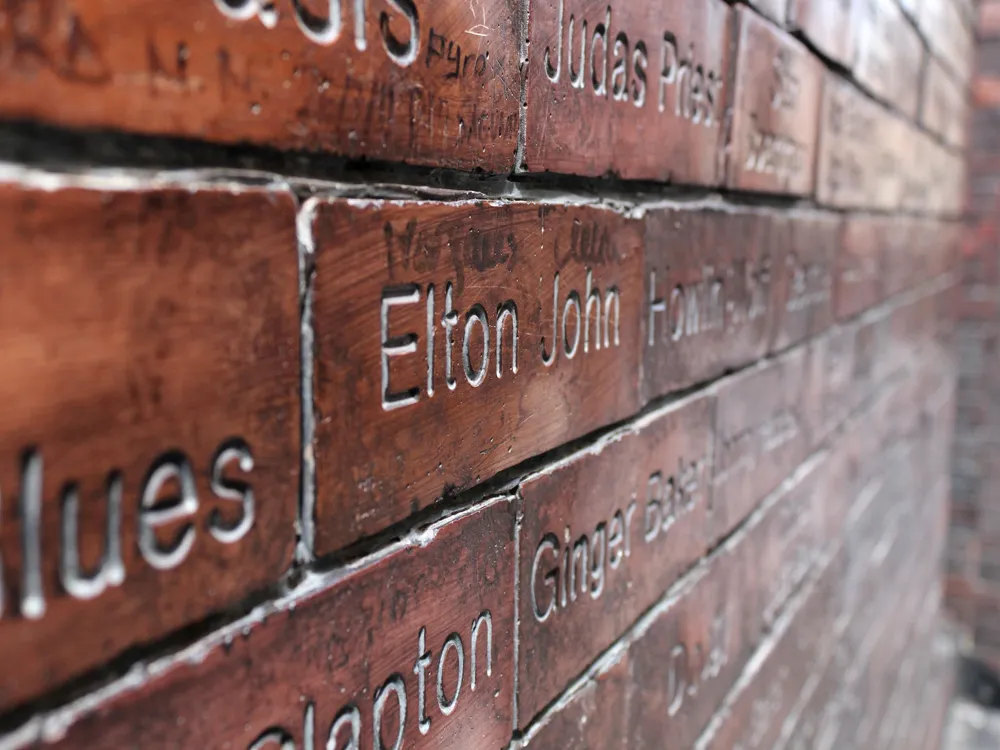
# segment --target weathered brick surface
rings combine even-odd
[[[942,594],[990,663],[1000,664],[1000,527],[998,261],[1000,13],[964,0],[683,0],[661,3],[638,0],[204,0],[0,1],[0,395],[0,690],[0,749],[182,747],[269,750],[448,748],[929,749],[937,735],[951,686]]]
[[[997,338],[1000,328],[1000,309],[998,305],[997,206],[1000,144],[996,140],[996,120],[999,104],[996,81],[1000,71],[1000,7],[994,1],[979,4],[974,55],[968,135],[968,220],[961,237],[957,267],[959,279],[954,291],[953,304],[957,320],[952,335],[957,381],[954,412],[954,439],[951,454],[951,502],[947,557],[946,599],[950,613],[965,628],[977,657],[996,665],[998,598],[1000,594],[1000,550],[997,546],[1000,515],[1000,464],[996,461],[1000,416],[996,409],[996,393],[1000,378]]]
[[[4,293],[0,297],[0,347],[9,359],[0,381],[8,405],[0,422],[2,513],[0,520],[2,555],[0,642],[0,707],[7,708],[97,667],[131,648],[192,623],[274,583],[291,563],[299,470],[298,313],[293,200],[285,190],[249,190],[240,195],[210,187],[112,191],[92,189],[31,190],[9,185],[1,188]]]
[[[737,40],[736,77],[733,99],[731,142],[727,148],[728,162],[726,180],[727,186],[766,192],[809,194],[813,189],[819,100],[822,81],[822,69],[817,60],[798,42],[770,24],[748,8],[741,7],[736,10]]]

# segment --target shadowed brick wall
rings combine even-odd
[[[277,0],[0,0],[0,747],[276,750],[776,748],[936,749],[951,688],[953,648],[943,632],[941,571],[948,532],[951,445],[957,445],[951,588],[989,646],[989,592],[1000,550],[989,543],[989,410],[996,312],[992,224],[992,127],[983,108],[974,113],[974,211],[983,225],[964,236],[968,87],[991,102],[989,42],[972,79],[974,8],[963,0]]]

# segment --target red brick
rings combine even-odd
[[[327,553],[384,528],[444,495],[473,485],[503,469],[637,411],[643,257],[638,226],[607,210],[564,206],[472,203],[446,204],[333,201],[318,204],[311,223],[316,250],[315,308],[316,366],[317,552]],[[489,346],[483,347],[483,331],[490,332]]]
[[[644,220],[646,260],[642,391],[644,400],[715,377],[726,370],[746,364],[766,354],[774,315],[777,285],[773,283],[774,270],[782,267],[790,239],[786,220],[774,213],[760,211],[668,208],[648,211]]]
[[[853,22],[855,0],[790,0],[788,10],[788,22],[790,27],[797,29],[824,55],[848,68],[852,66],[854,60],[856,43]]]
[[[630,669],[626,652],[573,693],[566,705],[558,705],[524,738],[523,746],[536,750],[563,750],[568,747],[579,748],[593,748],[626,750],[628,731],[627,723]]]
[[[779,746],[785,721],[792,717],[815,667],[829,660],[835,646],[835,611],[836,567],[832,566],[796,597],[795,606],[778,621],[774,630],[763,644],[736,683],[724,707],[697,744],[699,750],[715,748],[741,748],[745,750],[771,750]]]
[[[848,218],[844,224],[843,242],[837,254],[837,271],[834,282],[834,306],[837,318],[842,319],[852,317],[881,302],[885,297],[883,276],[886,264],[885,247],[900,235],[901,218],[891,217],[854,215]]]
[[[836,206],[872,209],[893,209],[898,205],[899,195],[896,174],[897,168],[894,141],[905,135],[900,125],[889,112],[867,98],[849,83],[828,74],[825,82],[820,121],[819,151],[817,161],[817,199],[822,203]]]
[[[901,131],[891,141],[896,144],[895,163],[899,172],[897,183],[899,194],[899,208],[907,212],[937,215],[955,216],[962,211],[964,201],[965,167],[963,157],[942,146],[926,134],[915,130],[912,125],[897,120],[897,128]]]
[[[719,156],[730,63],[730,9],[721,0],[684,0],[674,3],[596,2],[592,0],[539,0],[531,5],[528,38],[526,137],[522,169],[533,172],[547,171],[596,176],[612,173],[626,179],[652,179],[713,185],[723,180]]]
[[[267,4],[254,0],[178,0],[165,5],[147,0],[123,5],[113,0],[45,0],[37,3],[9,2],[0,15],[0,64],[5,83],[0,96],[0,110],[5,118],[48,122],[78,128],[122,130],[233,143],[250,142],[279,148],[326,151],[350,157],[408,161],[414,163],[505,172],[512,168],[517,137],[520,81],[515,4],[499,0],[358,4],[340,18],[329,16],[331,4],[278,2]],[[352,9],[365,7],[368,17],[359,17]],[[346,3],[331,5],[341,13]]]
[[[801,43],[773,26],[746,7],[738,7],[736,13],[738,29],[738,45],[731,139],[726,150],[728,159],[726,184],[730,187],[755,191],[796,194],[811,194],[813,190],[819,104],[823,73],[819,63]]]
[[[708,550],[713,400],[703,396],[667,408],[567,459],[522,483],[523,519],[520,528],[519,722],[524,725],[552,700],[598,654],[610,646],[640,614],[654,604],[681,573],[692,566]]]
[[[769,583],[758,568],[758,561],[770,550],[783,559],[781,565],[796,564],[797,553],[786,556],[776,550],[772,515],[785,504],[800,507],[802,513],[815,513],[817,498],[806,492],[790,492],[776,499],[767,512],[757,516],[714,555],[705,569],[643,621],[633,636],[628,653],[633,685],[629,706],[629,747],[673,746],[690,748],[723,702],[726,694],[761,642],[771,600],[763,586]]]
[[[56,748],[273,747],[289,741],[302,748],[305,736],[313,731],[316,743],[339,742],[353,740],[356,747],[373,747],[373,733],[380,731],[385,747],[501,747],[507,742],[512,726],[513,657],[514,511],[511,501],[501,500],[434,527],[418,538],[395,546],[375,562],[334,577],[329,588],[314,587],[216,635],[178,657],[153,666],[145,683],[125,685],[106,702],[86,707],[67,727]]]
[[[832,293],[835,265],[841,246],[842,222],[837,215],[805,212],[791,212],[788,216],[790,239],[783,263],[777,267],[775,276],[776,298],[771,350],[779,350],[817,335],[828,329],[832,319]]]
[[[889,342],[889,325],[887,317],[874,317],[834,327],[817,344],[817,352],[812,358],[813,378],[820,393],[818,411],[819,432],[824,433],[834,428],[873,397],[883,385],[888,367],[880,355],[886,353]]]
[[[921,115],[920,120],[925,126],[942,137],[944,141],[955,148],[962,149],[966,147],[967,139],[969,102],[965,88],[949,74],[945,67],[934,57],[928,59],[924,80]]]
[[[877,96],[893,105],[910,118],[916,118],[921,86],[923,47],[917,31],[904,17],[895,0],[857,0],[855,26],[856,40],[856,53],[853,70],[858,81]]]
[[[716,441],[712,504],[712,526],[715,537],[724,536],[732,529],[808,455],[811,449],[819,406],[811,397],[813,392],[807,379],[811,372],[805,350],[796,349],[774,361],[761,365],[728,379],[718,386],[715,435]]]
[[[0,275],[0,343],[7,362],[0,380],[5,407],[0,420],[2,510],[0,580],[0,707],[5,709],[48,691],[125,653],[235,604],[278,580],[292,560],[299,474],[299,316],[294,202],[287,192],[246,188],[239,194],[187,182],[177,187],[123,189],[0,187]]]

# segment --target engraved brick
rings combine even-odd
[[[646,263],[644,307],[645,331],[643,346],[642,394],[645,400],[714,377],[728,370],[748,363],[766,354],[774,313],[777,285],[771,282],[775,269],[782,267],[790,236],[786,219],[776,214],[749,210],[713,210],[658,209],[646,213],[644,230]]]
[[[725,706],[695,747],[701,750],[716,748],[740,748],[744,750],[772,750],[780,745],[786,720],[792,718],[815,666],[828,660],[834,648],[835,622],[836,568],[831,565],[820,578],[797,596],[796,605],[780,619],[770,637],[764,642],[743,674],[735,684]]]
[[[638,616],[656,602],[674,580],[705,553],[709,541],[708,514],[711,502],[712,399],[701,395],[655,413],[627,431],[615,434],[522,484],[524,520],[520,528],[519,722],[523,725],[555,697],[599,653],[611,646]]]
[[[331,578],[328,588],[322,580],[300,595],[277,602],[265,616],[239,623],[196,646],[195,654],[154,665],[149,682],[117,691],[105,704],[89,707],[68,728],[57,748],[142,747],[146,748],[225,747],[271,750],[286,747],[503,747],[510,736],[512,721],[514,538],[513,503],[503,498],[433,527],[417,540],[395,545],[376,561]]]
[[[872,209],[895,209],[899,201],[896,149],[905,150],[908,134],[901,129],[901,123],[884,108],[867,98],[850,83],[828,74],[824,86],[820,125],[819,151],[817,161],[817,199],[822,203],[836,206]],[[902,135],[904,143],[897,144]]]
[[[895,0],[857,0],[855,28],[857,33],[856,54],[853,69],[858,81],[880,98],[891,103],[910,118],[915,118],[920,95],[923,54],[922,42],[916,30],[903,15]]]
[[[0,112],[5,118],[36,120],[72,127],[126,130],[231,143],[250,142],[279,148],[326,151],[350,157],[401,160],[428,165],[506,171],[512,168],[517,139],[520,83],[515,3],[504,0],[459,1],[387,0],[383,2],[222,0],[182,0],[165,4],[145,0],[124,6],[112,0],[47,0],[39,3],[10,3],[0,14],[0,65],[5,83],[0,96]]]
[[[171,188],[111,192],[79,188],[45,190],[6,184],[0,190],[3,293],[0,297],[0,345],[8,363],[0,379],[5,406],[0,422],[2,513],[0,525],[0,662],[0,707],[10,707],[100,666],[133,647],[159,639],[276,582],[291,561],[299,470],[299,325],[294,203],[289,194],[249,188],[236,195],[221,189]]]
[[[834,306],[837,318],[842,319],[852,317],[881,302],[885,295],[883,278],[886,262],[885,247],[899,236],[900,219],[891,217],[854,215],[845,220],[843,243],[837,255],[837,270],[834,283]]]
[[[758,366],[725,381],[719,386],[716,408],[716,440],[712,501],[713,507],[712,522],[715,538],[726,535],[809,454],[816,426],[818,403],[813,403],[813,389],[808,379],[813,369],[808,360],[815,352],[799,348],[784,355],[777,360]]]
[[[731,187],[766,192],[809,194],[813,191],[817,128],[822,71],[819,63],[800,42],[776,28],[746,7],[739,7],[736,12],[738,27],[738,47],[731,142],[726,150],[729,159],[726,182]]]
[[[761,585],[767,582],[757,569],[760,562],[777,541],[769,517],[784,504],[792,506],[811,501],[809,494],[790,492],[776,499],[775,503],[736,534],[682,588],[641,623],[629,648],[629,662],[632,673],[632,691],[629,702],[629,747],[691,747],[721,705],[726,694],[759,645],[766,627],[767,604],[771,600]],[[797,559],[793,547],[782,565]]]
[[[963,86],[957,81],[952,76],[936,58],[930,57],[927,63],[922,100],[921,122],[928,128],[943,138],[946,143],[958,149],[965,149],[968,118],[968,100]]]
[[[564,705],[558,705],[539,725],[537,729],[527,734],[523,746],[536,750],[563,750],[568,747],[577,748],[592,748],[625,750],[628,736],[627,720],[630,670],[626,652],[575,691]]]
[[[889,325],[887,317],[878,317],[835,327],[817,345],[818,353],[811,358],[811,366],[820,369],[809,376],[818,380],[821,396],[818,411],[821,431],[827,431],[839,424],[878,392],[884,381],[888,367],[881,355],[889,349]]]
[[[779,350],[819,334],[829,326],[832,319],[832,292],[836,258],[840,248],[842,222],[837,215],[806,212],[787,213],[790,235],[787,254],[775,274],[776,298],[771,350]]]
[[[332,201],[319,203],[311,225],[316,251],[315,307],[316,355],[317,551],[329,552],[386,527],[445,494],[471,486],[502,469],[636,412],[643,263],[638,225],[608,210],[548,205],[467,203],[449,204]]]
[[[789,26],[800,31],[824,55],[850,69],[854,59],[855,39],[853,24],[854,6],[857,0],[790,0],[789,5]]]
[[[643,4],[618,0],[608,3],[585,0],[540,0],[532,4],[529,25],[526,121],[526,138],[522,168],[534,172],[546,171],[598,176],[613,173],[623,178],[666,180],[702,184],[718,184],[722,179],[719,149],[727,97],[731,10],[719,0]]]

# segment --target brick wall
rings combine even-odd
[[[997,113],[1000,101],[1000,5],[987,1],[978,8],[968,163],[969,197],[968,225],[962,245],[955,347],[959,377],[956,398],[956,434],[953,452],[951,525],[948,545],[947,588],[949,608],[968,631],[972,653],[996,668],[1000,668],[1000,546],[997,483],[997,419],[993,402],[1000,375],[996,345],[998,309],[997,205],[996,179],[1000,172]]]
[[[989,263],[963,231],[966,115],[975,13],[963,0],[585,2],[581,0],[378,0],[354,2],[231,0],[8,0],[0,5],[0,547],[0,748],[231,748],[237,750],[457,748],[936,748],[950,691],[952,647],[942,631],[940,571],[946,542],[953,423],[959,423],[955,521],[974,504],[976,457],[989,386],[956,392],[955,356],[988,377]],[[951,534],[989,561],[987,535]],[[991,137],[975,111],[975,148]]]

